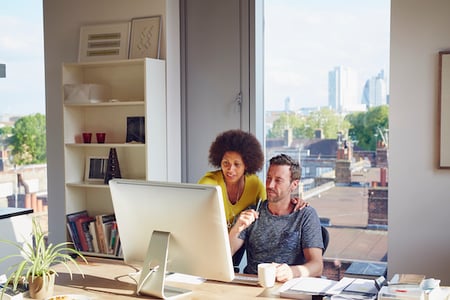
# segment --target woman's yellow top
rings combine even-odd
[[[220,170],[207,172],[197,183],[203,184],[218,185],[221,187],[225,210],[227,223],[229,229],[233,224],[240,212],[252,205],[256,205],[259,199],[264,200],[266,199],[266,191],[263,183],[256,174],[245,175],[245,183],[243,193],[234,206],[229,200],[225,182],[222,171]]]

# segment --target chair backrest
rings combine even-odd
[[[329,242],[329,233],[326,227],[322,225],[321,226],[322,233],[323,245],[324,245],[323,254],[324,254],[328,246]]]

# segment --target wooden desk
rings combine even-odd
[[[127,275],[136,271],[133,267],[126,265],[120,260],[116,260],[96,258],[88,258],[89,264],[82,263],[80,266],[86,276],[83,279],[79,272],[73,272],[72,281],[68,272],[63,266],[57,266],[57,270],[60,274],[56,279],[56,283],[54,295],[69,294],[81,294],[96,299],[152,299],[148,296],[138,296],[135,292],[135,285],[132,279]],[[183,297],[183,299],[267,299],[280,298],[276,295],[271,293],[276,291],[280,285],[278,284],[270,289],[266,289],[258,287],[210,281],[200,284],[192,284],[171,282],[169,285],[189,289],[193,291],[190,295]]]

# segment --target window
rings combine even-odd
[[[341,267],[337,269],[343,272],[356,260],[382,264],[387,261],[387,217],[388,183],[387,172],[389,88],[389,40],[390,0],[339,0],[302,1],[292,0],[266,0],[264,10],[264,90],[266,153],[267,159],[282,151],[302,161],[302,197],[317,209],[323,225],[328,226],[330,234],[330,243],[325,255],[331,269],[336,270],[334,259],[338,259]]]
[[[45,118],[45,89],[44,66],[43,23],[43,12],[42,1],[19,0],[3,2],[0,12],[0,65],[3,65],[0,77],[0,97],[2,101],[2,109],[0,113],[1,168],[0,173],[0,207],[30,207],[34,209],[35,215],[42,219],[43,228],[47,228],[47,178],[46,155]]]

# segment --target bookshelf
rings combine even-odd
[[[85,178],[86,160],[92,157],[108,157],[111,147],[116,149],[122,178],[167,181],[167,145],[165,64],[163,60],[145,58],[137,59],[79,63],[63,63],[62,68],[62,80],[64,135],[65,215],[85,210],[92,216],[114,213],[108,184],[101,181],[90,181]],[[145,117],[145,143],[126,143],[127,117]],[[92,141],[88,144],[82,142],[82,132],[92,132]],[[96,136],[97,131],[106,133],[105,143],[97,143]],[[79,87],[79,92],[73,92],[74,88]],[[69,94],[67,87],[71,89]]]

